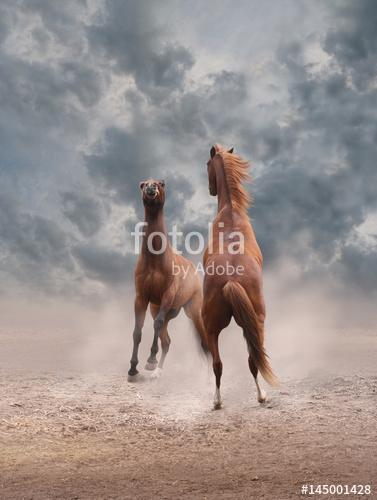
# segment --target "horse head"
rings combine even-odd
[[[165,200],[165,182],[162,180],[149,179],[140,183],[140,188],[142,193],[142,197],[143,203],[145,207],[156,208],[162,208],[164,204]]]
[[[210,158],[207,163],[207,169],[210,195],[215,196],[217,195],[216,167],[216,158],[217,154],[226,151],[220,144],[216,144],[210,148]],[[227,152],[231,154],[233,153],[234,148],[230,148]]]

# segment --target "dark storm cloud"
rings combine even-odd
[[[139,185],[141,181],[150,178],[161,179],[163,175],[168,193],[167,204],[173,218],[179,216],[183,210],[185,201],[191,197],[194,191],[192,185],[185,176],[172,172],[166,172],[164,168],[164,160],[158,153],[156,136],[146,129],[131,134],[115,127],[106,130],[104,140],[97,146],[98,152],[85,157],[88,171],[93,180],[107,189],[109,193],[114,195],[118,202],[133,206],[142,214],[142,205]]]
[[[190,199],[196,190],[186,170],[180,171],[183,160],[202,171],[202,178],[205,183],[205,164],[207,160],[208,146],[234,123],[240,106],[247,97],[245,77],[241,74],[227,71],[222,71],[215,74],[210,74],[206,82],[195,91],[180,92],[171,99],[168,107],[156,107],[148,118],[147,123],[142,122],[129,131],[114,127],[106,129],[103,138],[96,146],[93,153],[85,156],[85,160],[89,174],[94,182],[107,189],[110,195],[115,195],[116,201],[134,206],[139,214],[143,214],[139,188],[139,182],[150,177],[159,179],[163,176],[166,182],[167,198],[165,211],[169,227],[184,217],[186,201]],[[167,144],[168,152],[162,151],[160,145],[168,136],[170,140]],[[132,105],[136,96],[131,92]],[[139,103],[136,100],[135,111]],[[228,111],[219,113],[223,109]]]
[[[67,157],[73,149],[78,136],[86,133],[87,125],[84,110],[89,110],[99,100],[104,89],[102,75],[97,69],[78,56],[77,59],[61,56],[54,61],[43,60],[46,50],[46,46],[39,47],[35,57],[32,51],[28,56],[19,57],[18,53],[9,52],[15,48],[12,44],[7,48],[4,37],[3,43],[0,47],[0,99],[1,113],[0,118],[1,174],[12,175],[21,168],[32,167],[34,172],[46,169],[56,169],[54,162],[59,155]],[[19,19],[22,4],[29,13],[34,13],[32,2],[26,2],[27,6],[19,2],[9,2],[0,5],[0,33],[4,33],[1,27],[5,22],[8,36],[26,30]],[[51,41],[53,35],[43,26],[36,31]],[[75,27],[68,23],[67,27],[75,33]],[[35,29],[30,38],[36,35]],[[43,10],[41,1],[38,6]],[[29,42],[27,49],[32,49]]]
[[[186,202],[191,198],[194,193],[194,188],[190,180],[186,177],[180,174],[168,172],[164,177],[166,184],[166,193],[165,214],[168,230],[170,230],[173,224],[180,224],[185,217],[186,209]]]
[[[359,263],[377,261],[377,253],[370,250],[366,254],[362,249],[349,246],[348,241],[353,232],[377,206],[374,187],[377,183],[377,171],[376,166],[377,148],[376,144],[377,128],[376,124],[377,94],[376,89],[356,88],[347,83],[347,74],[352,65],[353,58],[345,65],[345,52],[331,51],[332,60],[326,70],[313,74],[302,58],[302,47],[294,43],[279,50],[280,61],[288,69],[291,106],[295,112],[288,131],[283,133],[278,127],[269,127],[271,140],[280,147],[269,149],[269,154],[263,158],[267,165],[257,183],[255,195],[255,206],[251,213],[255,219],[255,226],[264,251],[268,259],[278,258],[282,252],[298,258],[299,262],[310,271],[309,262],[313,259],[320,260],[326,269],[329,262],[336,259],[331,269],[334,279],[344,280],[347,275],[362,287],[368,287],[373,283],[376,290],[376,281],[363,279],[366,267]],[[348,29],[353,33],[357,26],[359,43],[369,45],[370,31],[367,26],[364,34],[361,28],[365,14],[364,7],[358,18],[348,18]],[[343,26],[339,32],[332,30],[331,39],[342,40],[345,34]],[[324,49],[329,51],[330,37],[326,37]],[[355,14],[355,10],[350,8],[341,11]]]
[[[0,87],[0,101],[4,112],[15,113],[13,119],[26,120],[26,124],[30,126],[37,124],[46,129],[50,127],[56,128],[82,122],[81,110],[76,106],[74,98],[78,99],[79,104],[85,107],[90,107],[97,102],[101,94],[101,77],[96,70],[86,65],[82,62],[60,62],[53,68],[42,63],[16,60],[4,54],[0,61],[0,69],[2,76]]]
[[[45,0],[17,0],[9,3],[26,14],[39,16],[43,25],[42,31],[37,29],[33,31],[33,37],[41,38],[42,45],[49,38],[54,38],[61,42],[64,46],[74,50],[77,55],[81,52],[85,50],[86,41],[83,35],[83,27],[81,21],[81,15],[86,13],[88,5],[87,0],[65,0],[61,2],[49,2]]]
[[[372,246],[366,248],[354,237],[357,227],[377,209],[375,190],[377,179],[376,70],[377,66],[376,3],[368,0],[362,2],[304,3],[304,9],[288,1],[291,16],[274,16],[277,36],[263,33],[270,20],[265,11],[258,10],[260,17],[255,26],[262,56],[248,37],[253,4],[241,3],[233,18],[226,3],[216,7],[216,19],[240,24],[235,45],[231,36],[226,45],[214,26],[210,34],[195,32],[197,26],[188,2],[183,10],[176,3],[111,0],[90,4],[84,1],[48,2],[42,0],[4,1],[0,6],[0,106],[0,177],[8,196],[2,198],[0,221],[2,267],[10,274],[43,290],[59,290],[71,281],[79,294],[85,277],[111,286],[131,279],[134,259],[111,242],[122,241],[119,226],[128,230],[143,213],[138,182],[149,177],[164,178],[167,186],[166,216],[169,227],[178,221],[187,231],[200,229],[206,235],[209,217],[197,212],[214,206],[210,198],[200,200],[200,208],[187,205],[200,186],[207,186],[205,165],[211,144],[222,141],[255,163],[254,205],[250,213],[266,257],[267,266],[289,254],[308,275],[325,271],[341,284],[351,280],[363,289],[373,289],[372,272],[376,255]],[[319,44],[329,59],[319,64],[311,54],[312,47]],[[136,209],[123,224],[110,218],[128,207]],[[200,27],[207,25],[203,11],[197,20]],[[108,241],[101,240],[103,234],[112,234]],[[296,23],[302,18],[304,29]]]
[[[107,0],[105,14],[96,25],[88,27],[88,37],[94,49],[100,51],[108,58],[113,59],[115,71],[131,74],[134,78],[138,89],[156,101],[169,97],[171,92],[179,90],[183,85],[186,71],[193,66],[194,60],[190,51],[181,45],[170,41],[154,19],[154,9],[162,7],[162,3],[150,4],[152,3],[118,0]]]
[[[25,115],[28,119],[35,118],[40,114],[44,124],[48,127],[48,113],[56,113],[55,120],[67,111],[72,111],[64,105],[69,97],[77,97],[82,106],[91,106],[99,99],[102,88],[102,76],[96,69],[81,57],[85,49],[84,44],[85,39],[82,35],[82,28],[75,18],[78,2],[62,2],[55,4],[42,1],[31,0],[31,1],[5,2],[1,7],[1,18],[7,21],[0,21],[0,37],[4,31],[3,24],[7,35],[13,31],[17,31],[21,26],[19,18],[21,12],[39,16],[42,24],[31,31],[31,38],[41,43],[39,58],[45,51],[49,43],[58,35],[59,29],[64,29],[66,48],[69,41],[77,44],[79,39],[82,43],[75,50],[80,61],[59,56],[54,63],[35,60],[32,54],[28,57],[20,58],[1,47],[1,87],[4,104],[14,108]],[[72,110],[75,103],[70,103]]]
[[[123,285],[133,278],[133,271],[135,264],[135,256],[130,254],[123,254],[118,251],[101,246],[90,244],[77,245],[73,250],[73,255],[79,263],[88,277],[94,280],[113,285]]]
[[[2,193],[0,200],[0,232],[2,244],[6,243],[10,252],[15,253],[32,262],[38,263],[43,262],[47,264],[61,266],[67,269],[71,268],[71,263],[67,253],[67,237],[64,232],[60,231],[52,221],[40,216],[20,211],[16,200]]]
[[[260,240],[264,253],[268,260],[278,259],[284,253],[299,258],[298,262],[306,265],[314,253],[325,265],[333,258],[339,246],[344,243],[352,229],[363,222],[363,208],[355,200],[347,201],[352,195],[348,192],[352,186],[352,180],[343,172],[328,175],[325,171],[308,173],[298,165],[277,164],[272,166],[269,173],[258,179],[257,187],[254,194],[255,204],[251,211],[255,228]]]
[[[153,139],[145,133],[130,133],[118,128],[113,127],[106,130],[102,141],[97,146],[97,151],[90,155],[85,155],[85,160],[88,167],[88,171],[92,178],[101,183],[105,188],[114,193],[119,200],[127,204],[135,204],[139,199],[139,182],[158,173],[153,172],[153,166],[156,162],[155,151],[153,145]]]
[[[172,102],[170,107],[160,113],[161,126],[178,141],[180,146],[187,143],[192,145],[192,141],[205,140],[216,142],[218,136],[228,135],[240,115],[239,111],[247,99],[247,84],[245,76],[239,72],[221,70],[222,71],[208,75],[207,81],[192,91],[185,92],[177,96]],[[196,151],[190,151],[191,156]]]
[[[84,237],[90,237],[97,233],[102,225],[104,217],[103,208],[98,200],[95,199],[77,192],[67,192],[62,193],[63,213],[70,221],[70,222],[76,226]]]
[[[376,248],[372,249],[364,249],[359,246],[352,244],[348,244],[342,249],[340,259],[333,265],[333,272],[336,273],[337,277],[340,277],[343,284],[347,284],[348,291],[354,290],[355,288],[359,289],[361,284],[363,289],[369,292],[375,292],[377,284],[377,253]]]
[[[17,281],[33,288],[54,291],[64,288],[63,282],[65,278],[69,281],[69,277],[74,271],[74,262],[70,254],[70,237],[58,227],[56,223],[44,217],[22,211],[17,201],[3,192],[0,198],[0,231],[2,266],[3,271],[15,277]],[[60,276],[61,282],[56,281],[57,272]]]
[[[98,68],[82,57],[84,36],[76,18],[78,2],[62,2],[55,4],[34,0],[26,2],[18,1],[4,1],[0,6],[0,104],[1,108],[0,123],[0,181],[2,185],[0,224],[1,268],[10,281],[14,280],[26,290],[30,288],[39,292],[60,293],[69,290],[73,293],[81,293],[78,277],[80,273],[71,255],[71,246],[76,240],[57,215],[51,192],[56,191],[56,202],[59,203],[58,190],[69,183],[71,164],[78,142],[83,141],[87,130],[87,117],[82,111],[89,111],[100,99],[104,89],[104,79]],[[66,196],[66,214],[86,236],[96,230],[95,225],[99,223],[94,204],[92,214],[88,213],[90,207],[81,202],[81,209],[87,208],[87,213],[79,213],[79,199],[71,200],[68,208]],[[65,41],[65,47],[57,55],[47,53],[57,47],[53,44],[59,39]],[[75,56],[65,50],[72,44]],[[23,36],[28,34],[27,43],[23,44]],[[3,288],[7,289],[7,282],[2,282]]]
[[[364,0],[360,2],[337,2],[335,11],[336,19],[336,27],[330,30],[327,34],[325,39],[324,48],[329,54],[334,55],[337,61],[342,67],[345,72],[350,73],[353,81],[357,88],[361,90],[366,89],[371,81],[377,77],[377,33],[376,29],[377,19],[377,3],[373,0]]]
[[[174,138],[170,152],[177,160],[189,150],[188,157],[197,167],[206,163],[209,144],[225,137],[252,161],[260,165],[259,176],[253,188],[255,200],[251,213],[268,265],[285,254],[295,258],[309,273],[313,262],[322,262],[323,268],[338,255],[343,258],[342,251],[355,228],[361,224],[370,210],[375,206],[372,187],[377,179],[375,165],[377,132],[375,122],[376,94],[374,90],[355,88],[348,83],[348,73],[356,62],[345,61],[345,55],[331,47],[331,41],[344,38],[347,28],[352,32],[358,31],[357,38],[363,43],[363,37],[372,38],[371,30],[361,30],[365,16],[365,7],[355,16],[355,9],[341,7],[339,11],[343,17],[349,16],[348,20],[324,36],[320,33],[317,40],[332,59],[321,71],[315,71],[305,58],[305,40],[294,40],[278,47],[273,66],[288,92],[289,123],[280,125],[283,109],[279,102],[264,102],[247,108],[253,86],[252,78],[241,72],[221,71],[208,75],[206,81],[196,86],[195,90],[181,90],[170,98],[170,107],[154,109],[151,118],[152,127],[148,131],[138,130],[136,134],[145,140],[135,142],[134,135],[108,130],[105,135],[109,148],[97,156],[87,158],[88,167],[94,177],[102,177],[108,188],[114,190],[124,202],[140,203],[139,196],[130,186],[136,185],[139,179],[151,175],[150,162],[140,161],[141,156],[146,156],[146,150],[154,152],[153,142],[158,136],[153,129],[169,134]],[[168,192],[167,210],[169,223],[179,217],[179,196],[171,196],[177,192],[175,184]],[[187,222],[184,228],[205,230],[207,225],[194,218],[194,222]],[[129,156],[130,163],[121,167],[121,157]],[[123,61],[123,70],[129,70],[130,61]],[[341,275],[334,266],[334,273],[341,279]],[[369,39],[365,46],[373,47]]]
[[[8,33],[9,29],[8,24],[9,20],[7,18],[6,13],[4,9],[0,10],[1,17],[0,18],[0,42],[2,42],[6,37]]]

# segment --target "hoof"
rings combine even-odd
[[[148,361],[145,366],[145,369],[150,371],[154,371],[156,369],[157,365],[157,361],[155,362],[150,362]]]
[[[139,373],[132,375],[128,374],[127,379],[128,382],[131,383],[140,383],[145,381],[146,379],[144,375]]]
[[[216,410],[220,410],[222,407],[222,401],[214,401],[214,404],[213,409]]]
[[[150,378],[153,380],[157,380],[162,374],[162,369],[158,367],[151,373]]]
[[[220,390],[221,389],[217,388],[215,393],[214,400],[214,405],[213,409],[216,410],[218,410],[222,408],[222,401],[221,397]]]
[[[137,373],[132,375],[129,372],[128,374],[127,381],[133,383],[137,382],[141,380],[140,375],[138,372]]]
[[[265,391],[263,390],[261,390],[260,394],[258,396],[258,402],[262,404],[266,402],[267,398],[267,395]]]

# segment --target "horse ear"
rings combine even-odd
[[[144,180],[143,182],[140,182],[139,186],[142,191],[143,189],[145,184]]]
[[[234,147],[233,147],[229,149],[228,152],[228,153],[232,154],[234,150]]]
[[[159,183],[161,186],[161,187],[165,187],[165,181],[164,180],[160,180]]]
[[[216,148],[213,146],[212,147],[210,150],[210,155],[211,159],[215,156],[216,152]]]

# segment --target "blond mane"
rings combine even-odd
[[[251,195],[248,192],[243,185],[243,182],[250,182],[251,178],[248,171],[249,167],[249,162],[243,159],[239,156],[233,153],[230,153],[226,151],[221,151],[221,154],[223,161],[225,175],[229,191],[232,207],[241,211],[247,211],[252,201]]]

